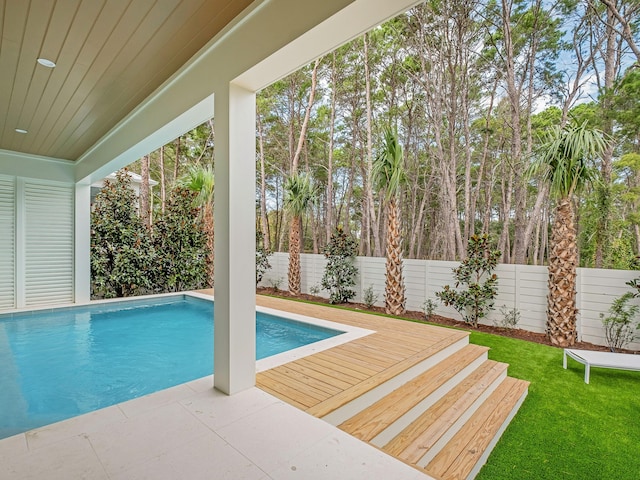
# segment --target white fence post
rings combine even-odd
[[[582,341],[583,334],[582,321],[583,312],[582,297],[583,288],[582,285],[582,280],[583,276],[581,268],[576,268],[576,306],[578,310],[576,321],[577,340]]]

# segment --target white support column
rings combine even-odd
[[[216,89],[214,98],[215,156],[215,266],[214,385],[218,390],[231,395],[255,385],[255,126],[255,93],[232,84],[222,89]]]
[[[75,237],[74,260],[74,303],[87,303],[90,299],[90,193],[91,189],[90,184],[76,183],[75,188],[75,206],[74,223]]]

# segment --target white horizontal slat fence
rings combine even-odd
[[[493,312],[482,322],[489,325],[502,319],[501,306],[509,310],[515,308],[521,313],[518,328],[540,333],[545,332],[548,270],[543,266],[500,264],[496,269],[499,288]],[[632,271],[579,268],[577,281],[578,323],[579,340],[606,346],[600,313],[606,314],[614,299],[631,289],[624,283],[640,276],[640,272]],[[453,287],[454,281],[451,271],[460,264],[456,262],[411,259],[404,261],[403,269],[407,301],[407,309],[420,311],[426,299],[437,301],[435,294],[448,284]],[[385,259],[376,257],[357,257],[358,277],[354,288],[356,292],[355,302],[362,302],[365,289],[372,287],[378,306],[384,306],[385,274]],[[329,292],[320,288],[326,262],[324,255],[301,254],[302,288],[303,293],[310,293],[317,288],[317,295],[328,298]],[[271,268],[266,272],[260,285],[267,287],[277,284],[280,289],[287,290],[288,254],[279,252],[270,257]],[[462,319],[452,307],[445,307],[438,302],[435,313],[457,319]],[[631,349],[640,350],[640,341],[628,345]]]

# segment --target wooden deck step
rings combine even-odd
[[[477,473],[508,423],[516,412],[527,393],[529,382],[507,377],[464,425],[424,469],[427,474],[443,480],[474,478]]]
[[[369,442],[408,412],[437,391],[476,361],[485,361],[488,348],[472,344],[469,344],[435,366],[414,378],[351,418],[340,424],[339,428],[364,441]]]
[[[503,363],[487,360],[476,370],[420,416],[410,425],[383,447],[384,451],[411,464],[418,464],[422,460],[426,464],[425,456],[433,451],[431,458],[435,456],[440,447],[456,433],[481,404],[505,378],[508,365]]]

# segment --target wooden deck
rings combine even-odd
[[[507,365],[487,359],[487,348],[468,344],[468,333],[460,331],[351,311],[267,297],[257,296],[257,305],[373,330],[372,334],[257,374],[257,386],[280,399],[332,424],[437,479],[473,479],[480,469],[527,394],[528,382],[506,377]]]
[[[466,332],[351,311],[257,295],[256,305],[367,329],[374,333],[262,372],[257,374],[256,383],[259,388],[304,411],[335,425],[349,434],[378,448],[436,479],[473,479],[480,469],[527,394],[528,382],[506,377],[507,365],[488,360],[487,348],[469,344]]]
[[[456,342],[468,338],[468,333],[451,329],[446,329],[362,313],[266,297],[257,296],[257,305],[377,331],[376,333],[258,374],[256,385],[269,393],[318,417],[323,417],[352,400],[369,391]]]

